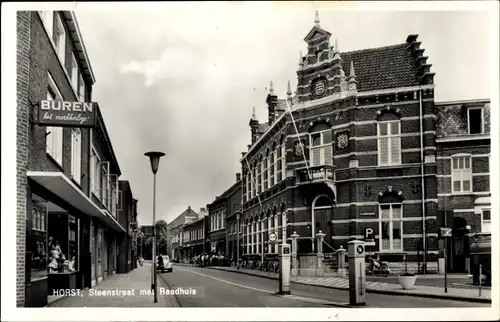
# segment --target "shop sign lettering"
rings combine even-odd
[[[95,121],[95,105],[93,102],[63,101],[41,100],[38,106],[38,124],[42,125],[51,126],[74,127],[94,127]]]

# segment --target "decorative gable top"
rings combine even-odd
[[[315,26],[314,26],[304,39],[305,42],[309,42],[312,40],[318,39],[318,38],[326,36],[327,38],[331,36],[331,33],[319,27]]]

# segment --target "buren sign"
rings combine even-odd
[[[50,126],[75,127],[94,127],[95,123],[95,111],[96,107],[94,103],[90,102],[85,102],[41,100],[38,106],[38,124]]]

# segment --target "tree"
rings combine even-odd
[[[156,230],[157,240],[158,252],[164,254],[166,254],[167,250],[167,246],[168,244],[167,242],[168,238],[167,233],[167,224],[165,220],[158,220],[156,223]]]

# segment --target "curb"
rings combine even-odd
[[[173,295],[173,297],[169,297],[164,295],[163,297],[173,304],[172,308],[173,307],[182,307],[182,306],[178,299],[176,295]],[[169,290],[173,289],[171,287],[166,281],[161,274],[157,274],[158,277],[160,277],[160,279],[166,286]]]
[[[391,290],[380,290],[378,289],[366,288],[367,293],[379,294],[390,295],[401,295],[414,297],[418,297],[440,299],[460,301],[480,303],[487,303],[491,304],[491,299],[485,298],[476,298],[462,297],[453,295],[449,295],[418,293],[408,293],[399,291]],[[214,267],[207,267],[207,268],[221,271],[232,272],[271,279],[278,280],[278,278],[276,277],[260,275],[242,271],[234,270],[227,270]],[[331,286],[310,284],[291,280],[291,283],[312,286],[320,287],[330,289],[335,289],[339,290],[348,291],[348,288],[344,288]]]

